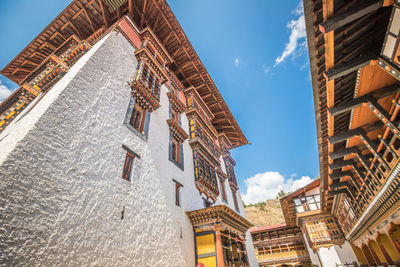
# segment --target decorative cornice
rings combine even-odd
[[[223,223],[228,226],[234,230],[238,231],[243,234],[251,227],[254,225],[243,217],[225,205],[218,205],[211,207],[197,210],[186,212],[191,221],[194,226],[198,226],[206,224],[210,224]]]
[[[171,104],[172,108],[178,113],[182,113],[186,111],[186,108],[184,103],[178,98],[175,93],[171,91],[167,93],[167,95]]]
[[[150,112],[160,107],[160,103],[147,87],[141,80],[135,80],[131,83],[130,83],[132,95],[135,99],[136,102],[144,109]]]
[[[188,135],[183,129],[176,121],[172,119],[168,119],[167,122],[169,126],[169,129],[172,135],[177,141],[182,143],[183,142],[189,137]]]

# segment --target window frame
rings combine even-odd
[[[171,180],[175,183],[175,205],[179,207],[182,207],[182,200],[181,193],[180,191],[182,187],[183,189],[183,185],[179,182],[174,179]]]
[[[135,159],[140,159],[140,156],[134,152],[125,145],[122,145],[122,147],[126,153],[125,160],[122,171],[122,179],[129,182],[133,179],[130,178],[132,178],[133,166]],[[127,168],[127,164],[129,165]]]
[[[141,132],[131,125],[131,118],[134,111],[135,104],[136,105],[138,105],[135,100],[136,99],[132,96],[131,96],[127,110],[124,120],[123,124],[131,131],[143,140],[146,141],[148,140],[148,135],[150,120],[150,116],[151,112],[145,111],[147,110],[142,109],[144,114],[142,115],[141,128]]]
[[[135,103],[132,110],[131,117],[129,123],[131,126],[141,134],[143,134],[144,126],[146,118],[146,113],[148,112],[141,107],[140,107],[138,103]],[[139,115],[139,116],[137,115],[138,113]],[[133,116],[136,115],[136,117]]]
[[[127,151],[123,168],[122,177],[123,179],[130,182],[131,180],[131,176],[132,172],[133,162],[135,157],[131,154],[128,152]]]
[[[318,194],[313,194],[311,195],[304,195],[293,198],[293,202],[295,209],[296,213],[301,213],[315,211],[320,210],[320,195]],[[313,209],[312,210],[311,205],[315,205],[317,209]],[[296,202],[297,200],[299,203],[298,205]],[[312,199],[312,201],[309,201],[309,199]],[[318,199],[317,197],[318,195]]]

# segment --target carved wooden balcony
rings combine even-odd
[[[167,95],[168,97],[172,107],[177,113],[181,113],[185,112],[186,108],[185,104],[180,100],[174,91],[171,91],[167,93]]]
[[[184,130],[176,121],[172,119],[168,119],[167,122],[169,126],[169,129],[172,135],[177,141],[182,143],[183,142],[189,137],[187,133]]]
[[[219,158],[221,154],[218,148],[215,144],[204,131],[205,130],[199,129],[201,128],[197,126],[195,127],[193,132],[191,126],[191,131],[189,143],[190,144],[192,148],[197,148],[201,149],[203,153],[207,155],[217,166],[221,163],[220,162]]]
[[[150,112],[159,108],[160,106],[160,89],[161,85],[159,81],[157,83],[157,79],[151,76],[149,67],[145,67],[144,61],[139,66],[135,79],[130,84],[133,97],[134,97],[136,102],[144,109]]]
[[[202,152],[195,148],[193,151],[194,166],[195,174],[195,180],[196,186],[200,193],[203,193],[214,202],[215,202],[219,194],[218,182],[214,164],[212,161],[206,160],[210,158],[202,153]]]

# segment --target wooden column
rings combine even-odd
[[[378,237],[376,240],[376,243],[381,252],[386,260],[388,264],[392,265],[393,264],[393,260],[391,258],[389,254],[384,246],[384,245],[379,239]]]
[[[391,234],[389,234],[387,235],[389,239],[392,243],[398,253],[400,254],[400,248],[397,244],[396,240],[393,238]]]
[[[375,262],[367,246],[366,245],[362,245],[361,250],[361,251],[363,254],[365,259],[367,260],[369,266],[370,265],[374,265],[375,263]]]
[[[371,244],[371,241],[369,241],[368,244],[368,246],[367,246],[374,260],[377,265],[383,265],[378,256],[373,248]]]
[[[216,244],[217,262],[217,267],[224,267],[225,265],[224,266],[223,250],[222,245],[221,234],[219,230],[218,229],[215,233],[216,237]]]

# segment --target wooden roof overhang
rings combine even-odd
[[[329,185],[334,181],[339,183],[340,179],[330,179],[334,177],[344,177],[342,181],[352,179],[353,172],[348,168],[331,169],[332,164],[339,163],[350,158],[345,154],[341,155],[342,151],[356,147],[360,150],[363,155],[370,153],[362,143],[360,139],[360,134],[354,135],[348,130],[354,130],[361,127],[369,139],[375,140],[382,131],[383,124],[379,125],[378,119],[364,105],[352,107],[334,116],[330,112],[332,108],[347,105],[359,97],[375,91],[377,92],[375,96],[381,106],[389,110],[389,104],[398,90],[392,90],[390,96],[383,97],[378,90],[398,82],[386,71],[377,64],[384,40],[394,0],[376,1],[354,0],[350,1],[338,0],[304,0],[304,7],[313,89],[318,142],[321,183],[321,203],[323,211],[331,211],[333,203],[333,196],[328,193]],[[343,139],[339,138],[332,142],[333,138],[342,135]],[[333,157],[329,155],[340,155],[339,157]]]
[[[218,205],[202,209],[186,212],[192,223],[193,227],[210,226],[223,226],[227,228],[232,232],[236,232],[242,235],[251,227],[254,226],[249,221],[225,205]]]
[[[0,73],[20,85],[23,80],[29,75],[55,50],[66,40],[74,34],[82,40],[87,38],[102,27],[107,30],[124,15],[128,15],[141,30],[149,26],[170,56],[172,63],[167,67],[174,72],[185,88],[193,86],[200,95],[214,115],[213,126],[221,133],[225,133],[231,142],[231,149],[249,143],[230,110],[190,42],[168,4],[165,0],[73,0],[56,18],[9,63],[2,69]]]
[[[297,224],[297,215],[294,204],[293,199],[300,196],[305,195],[306,192],[320,186],[321,179],[316,179],[307,185],[301,188],[296,191],[281,198],[280,197],[280,201],[282,209],[286,224],[289,226],[296,226]]]

